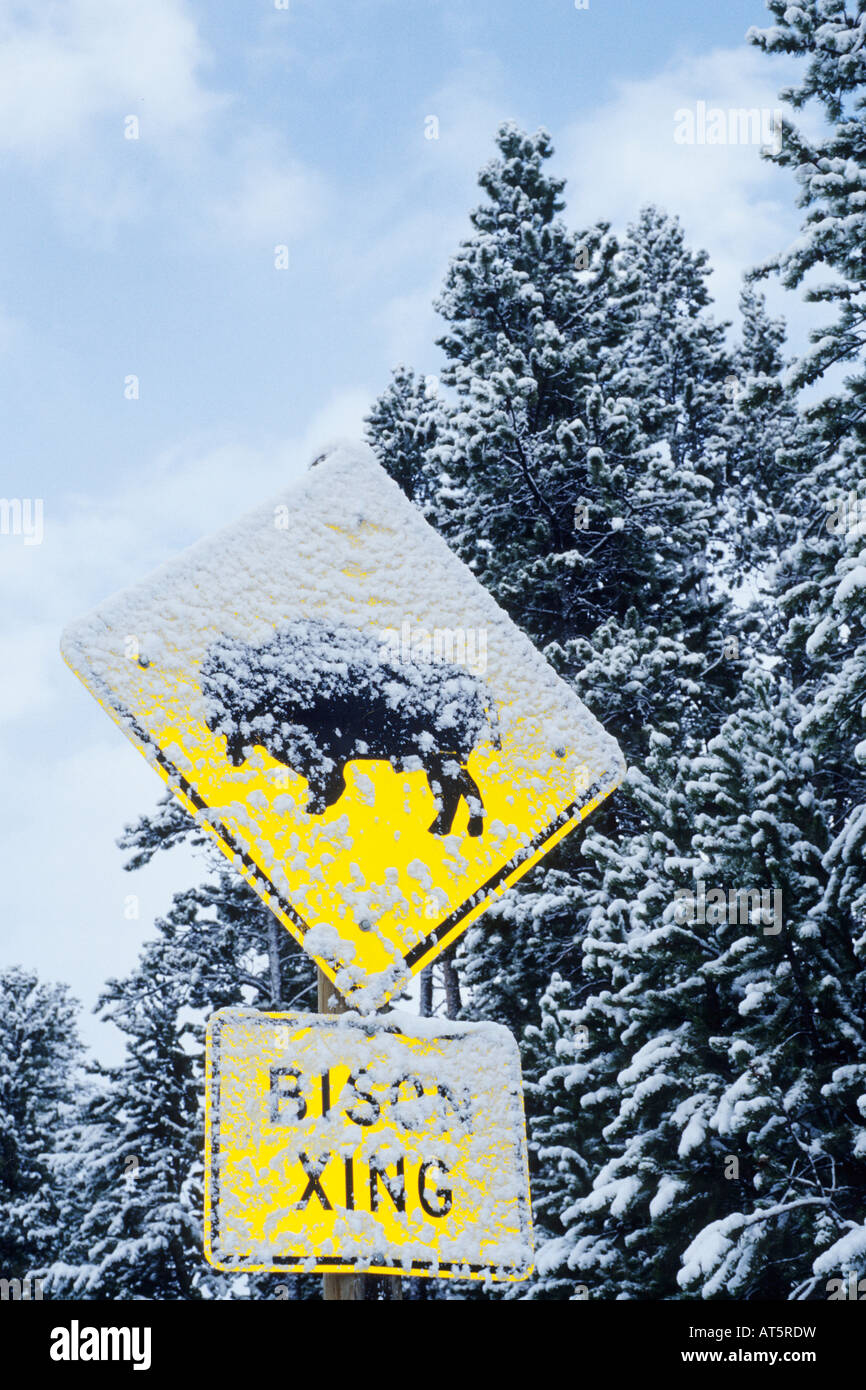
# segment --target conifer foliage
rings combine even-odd
[[[14,966],[0,972],[0,1224],[0,1278],[23,1281],[36,1274],[55,1251],[63,1235],[64,1186],[59,1158],[67,1130],[74,1123],[83,1056],[76,1023],[78,1007],[65,986],[41,983],[33,972]]]
[[[449,397],[440,402],[434,441],[412,461],[427,481],[438,466],[441,482],[431,518],[622,742],[632,768],[615,801],[469,934],[459,957],[471,1008],[522,1030],[540,1257],[528,1298],[825,1297],[826,1273],[846,1273],[858,1260],[862,1164],[862,815],[856,752],[840,760],[836,739],[848,727],[853,746],[862,715],[855,647],[850,670],[819,661],[822,642],[851,643],[860,591],[856,531],[840,542],[815,526],[816,473],[826,484],[828,448],[855,465],[863,450],[832,407],[801,411],[795,393],[805,370],[784,360],[784,325],[769,318],[758,292],[744,288],[739,343],[731,352],[709,312],[706,257],[688,249],[676,220],[648,207],[616,245],[605,227],[570,237],[560,220],[563,186],[540,171],[551,152],[547,136],[529,137],[506,126],[481,181],[489,201],[473,215],[474,237],[459,250],[441,299]],[[372,413],[371,438],[396,478],[408,458]],[[730,596],[744,580],[749,602]]]
[[[126,1037],[126,1060],[102,1075],[66,1144],[71,1221],[47,1277],[51,1297],[176,1299],[321,1296],[318,1282],[308,1277],[234,1277],[217,1273],[203,1259],[204,1026],[211,1013],[222,1007],[315,1009],[315,969],[246,884],[222,865],[222,856],[207,846],[211,875],[199,886],[176,895],[168,915],[156,922],[157,937],[144,946],[138,967],[127,979],[109,982],[99,1006]],[[132,852],[127,867],[133,870],[148,862],[157,851],[187,839],[201,844],[201,833],[174,800],[165,798],[154,814],[126,829],[120,844]]]

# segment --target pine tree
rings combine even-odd
[[[205,1263],[203,1251],[204,1027],[210,1014],[223,1007],[255,1007],[265,1009],[315,1009],[315,968],[250,888],[226,866],[215,848],[205,845],[212,876],[196,887],[176,894],[168,915],[156,922],[157,936],[143,946],[139,966],[126,980],[110,982],[101,1000],[102,1011],[126,1034],[126,1063],[104,1074],[102,1086],[83,1113],[71,1142],[84,1154],[72,1203],[76,1215],[67,1245],[49,1273],[49,1288],[55,1297],[179,1299],[246,1297],[319,1298],[321,1282],[308,1276],[222,1276]],[[133,852],[126,866],[132,871],[148,863],[158,850],[181,843],[206,844],[199,829],[174,800],[165,797],[154,814],[127,828],[119,843]]]
[[[802,712],[785,684],[753,671],[742,701],[703,756],[680,768],[688,779],[671,788],[657,759],[649,759],[643,793],[663,799],[651,854],[645,840],[608,847],[607,900],[583,942],[588,999],[576,1010],[555,991],[547,997],[542,1027],[558,1037],[555,1063],[537,1080],[534,1137],[540,1156],[574,1151],[581,1159],[561,1164],[564,1178],[547,1202],[535,1297],[568,1297],[569,1280],[581,1277],[590,1297],[676,1298],[698,1287],[705,1297],[785,1298],[812,1287],[814,1255],[848,1231],[859,1197],[848,1089],[857,1081],[862,1023],[847,1001],[857,995],[860,971],[844,935],[824,915],[822,856],[828,840],[828,811],[812,785],[812,764],[794,734]],[[695,825],[691,859],[677,856],[678,823]],[[693,880],[704,884],[704,904]]]
[[[201,1154],[200,1083],[193,1055],[186,1049],[170,980],[143,973],[139,997],[130,997],[121,984],[113,983],[102,998],[105,1012],[127,1035],[127,1060],[109,1074],[107,1087],[93,1100],[82,1123],[87,1140],[80,1201],[83,1208],[80,1223],[60,1262],[49,1272],[51,1296],[90,1298],[175,1300],[200,1297],[207,1277],[202,1254],[200,1207]]]
[[[438,385],[401,366],[394,370],[392,381],[373,406],[367,420],[369,431],[379,450],[388,460],[390,472],[410,500],[426,513],[433,509],[438,488],[439,476],[430,459],[430,452],[437,439],[441,413],[441,404],[438,397]]]
[[[637,222],[628,228],[621,255],[621,268],[636,290],[626,338],[627,346],[618,365],[625,384],[638,396],[643,427],[653,440],[664,439],[676,466],[709,471],[716,465],[726,400],[724,390],[733,365],[725,345],[725,324],[715,322],[707,312],[712,303],[706,283],[710,273],[707,252],[688,249],[679,220],[652,206],[643,209]]]
[[[713,442],[724,414],[727,362],[719,328],[706,318],[706,257],[688,252],[677,224],[650,209],[631,230],[622,252],[604,223],[576,235],[561,220],[563,184],[544,169],[552,151],[547,133],[526,136],[509,123],[498,132],[498,156],[479,176],[487,201],[472,213],[473,234],[454,258],[438,305],[448,327],[440,342],[448,360],[441,379],[455,396],[441,404],[433,445],[415,455],[380,423],[393,412],[394,385],[370,416],[370,437],[385,465],[406,489],[406,460],[427,479],[438,471],[438,494],[429,514],[458,553],[619,737],[628,757],[640,756],[649,745],[651,724],[673,703],[687,728],[730,676],[722,667],[705,683],[696,678],[718,655],[722,605],[709,591],[705,573],[720,450]],[[487,913],[483,923],[468,934],[461,957],[474,1013],[497,1018],[519,1031],[537,1015],[537,1002],[555,968],[569,973],[577,961],[575,917],[584,892],[573,845],[567,844],[523,887]],[[411,392],[403,388],[402,409],[411,409]]]
[[[581,842],[575,834],[467,934],[460,958],[471,1014],[492,1017],[523,1034],[536,1216],[543,1245],[533,1297],[570,1297],[585,1276],[568,1262],[569,1210],[612,1159],[604,1123],[617,1120],[618,1075],[632,1059],[630,1037],[620,1041],[630,1006],[657,967],[665,983],[687,981],[703,957],[698,943],[681,962],[678,929],[656,935],[655,925],[689,877],[695,858],[686,790],[691,762],[721,725],[740,669],[726,658],[727,599],[711,586],[708,564],[724,494],[730,434],[726,389],[732,361],[708,312],[706,256],[688,251],[678,224],[653,208],[645,211],[619,248],[603,225],[575,237],[560,222],[562,184],[542,171],[551,149],[546,136],[526,137],[508,125],[498,135],[499,158],[481,173],[489,202],[473,214],[474,236],[458,252],[439,305],[449,325],[440,344],[449,360],[441,378],[457,395],[443,406],[435,443],[423,458],[442,475],[434,519],[447,538],[618,738],[634,769],[612,804],[595,815]],[[580,1105],[568,1061],[585,1026],[594,1038],[574,1064],[591,1079],[595,1104]],[[601,971],[611,968],[624,996],[614,1003],[612,990],[586,1003]],[[635,966],[634,940],[652,942],[648,965]],[[372,436],[386,467],[399,468],[373,425]],[[665,1279],[675,1281],[678,1251],[668,1248]],[[690,1039],[681,1031],[675,1046],[686,1070]],[[676,1012],[657,984],[660,1016]],[[694,986],[696,1012],[703,1007],[703,981]]]
[[[184,841],[191,845],[203,847],[210,874],[200,885],[175,895],[170,912],[156,923],[158,937],[146,950],[151,967],[182,983],[182,1005],[206,1015],[221,1008],[242,1006],[265,1009],[315,1009],[315,966],[249,886],[233,870],[173,797],[165,796],[153,817],[143,816],[135,825],[127,827],[119,842],[121,848],[133,851],[125,866],[130,872],[145,866],[156,853]]]
[[[810,271],[822,264],[832,269],[835,279],[804,289],[805,300],[837,307],[836,318],[811,334],[812,347],[793,364],[787,377],[795,387],[816,384],[830,367],[853,361],[855,370],[838,389],[803,410],[810,467],[795,478],[788,500],[796,533],[780,561],[775,593],[787,627],[785,653],[798,688],[821,692],[820,702],[825,704],[832,686],[852,690],[851,709],[857,708],[850,658],[856,663],[857,625],[849,622],[857,607],[851,580],[839,595],[839,585],[860,564],[859,524],[863,517],[866,378],[863,329],[866,295],[862,185],[866,170],[863,142],[866,129],[866,64],[862,44],[863,5],[848,6],[844,0],[808,0],[792,8],[779,0],[767,0],[776,23],[768,29],[750,29],[749,38],[767,53],[792,53],[808,60],[801,82],[779,94],[797,110],[815,102],[828,122],[828,132],[812,139],[786,122],[779,151],[767,155],[782,167],[793,169],[800,185],[799,205],[808,210],[800,234],[792,248],[753,273],[759,277],[775,271],[789,289],[801,287]],[[860,795],[849,785],[852,746],[849,742],[836,764],[848,810]]]
[[[630,770],[628,794],[635,825],[612,836],[592,825],[582,843],[592,882],[579,920],[583,969],[569,989],[556,980],[544,998],[541,1029],[560,1039],[546,1067],[532,1076],[532,1143],[538,1155],[543,1201],[539,1224],[538,1279],[528,1295],[534,1298],[613,1298],[670,1296],[659,1291],[672,1283],[676,1267],[676,1246],[666,1235],[660,1207],[651,1240],[646,1240],[647,1205],[668,1195],[660,1180],[673,1174],[667,1161],[680,1105],[691,1093],[701,1032],[707,1027],[707,989],[699,971],[706,951],[699,937],[677,922],[673,912],[676,890],[684,890],[693,878],[696,859],[690,845],[691,810],[686,794],[691,758],[679,750],[679,740],[658,729],[643,768]],[[551,1155],[558,1162],[555,1174],[548,1169]],[[698,1173],[695,1190],[705,1191]],[[579,1158],[564,1161],[568,1149]],[[538,1035],[529,1031],[530,1047]]]
[[[710,1124],[739,1157],[739,1184],[729,1184],[733,1210],[695,1238],[693,1251],[685,1254],[684,1282],[700,1282],[706,1295],[722,1290],[730,1296],[793,1297],[815,1288],[812,1271],[814,1257],[844,1235],[859,1207],[863,1173],[852,1152],[858,1140],[847,1091],[863,1063],[863,964],[858,962],[844,924],[827,906],[825,861],[833,808],[815,785],[815,764],[797,735],[803,712],[783,678],[754,677],[755,695],[728,723],[697,774],[713,811],[696,818],[696,840],[713,880],[748,888],[763,882],[774,889],[773,912],[753,910],[751,923],[744,923],[744,911],[719,934],[719,950],[711,971],[717,990],[728,999],[729,1030],[724,1049],[729,1067],[719,1105]]]
[[[731,359],[731,373],[726,383],[729,401],[722,431],[725,441],[725,472],[723,528],[724,550],[720,567],[727,583],[749,593],[748,613],[739,630],[749,635],[753,644],[762,640],[765,650],[774,650],[780,632],[771,592],[775,564],[781,551],[789,546],[798,522],[794,499],[797,482],[811,467],[808,433],[787,375],[784,321],[768,316],[764,297],[748,283],[740,295],[741,337]]]
[[[723,449],[728,548],[760,571],[787,530],[796,535],[776,579],[789,629],[783,652],[801,691],[797,700],[780,670],[772,680],[752,669],[739,707],[702,754],[696,738],[684,762],[654,753],[643,763],[645,797],[664,796],[649,818],[654,834],[605,844],[591,829],[583,843],[587,857],[606,850],[607,870],[583,947],[590,998],[577,1010],[559,988],[548,993],[541,1030],[557,1038],[557,1061],[535,1081],[534,1140],[540,1154],[580,1153],[580,1165],[564,1161],[559,1195],[542,1193],[548,1229],[557,1210],[561,1228],[542,1245],[535,1296],[568,1297],[569,1281],[581,1276],[595,1297],[789,1297],[820,1296],[820,1276],[862,1267],[866,1243],[857,1215],[862,1185],[863,995],[858,794],[832,746],[849,710],[852,743],[864,700],[855,668],[832,673],[820,647],[850,641],[856,625],[838,626],[831,606],[856,605],[859,555],[831,556],[821,484],[841,465],[846,484],[862,458],[857,380],[847,382],[848,391],[800,417],[790,388],[815,379],[831,360],[860,351],[852,336],[852,266],[861,278],[857,160],[862,150],[862,121],[835,133],[832,151],[807,151],[801,138],[787,129],[782,161],[804,165],[805,201],[818,204],[797,249],[778,263],[791,285],[821,258],[833,263],[849,283],[834,295],[843,305],[836,333],[820,335],[815,351],[790,374],[782,368],[780,331],[747,294],[743,343],[732,364],[742,396],[704,447]],[[845,121],[844,104],[862,67],[855,25],[833,1],[827,5],[770,6],[790,32],[770,31],[765,46],[814,54],[801,97],[823,92],[831,119]],[[689,867],[683,836],[693,820],[691,869],[737,893],[769,875],[786,903],[782,932],[725,916],[702,935],[675,920],[676,877]],[[768,651],[780,625],[772,616],[756,640]],[[570,1039],[585,1027],[588,1040],[578,1053]],[[847,140],[847,168],[832,165]],[[746,535],[743,520],[759,522],[758,534]],[[655,926],[647,928],[647,903],[655,909]]]
[[[62,1238],[63,1185],[57,1159],[63,1134],[74,1114],[84,1052],[77,1033],[77,1006],[66,986],[40,983],[35,973],[18,966],[0,970],[0,1278],[23,1281],[38,1273],[54,1255]],[[24,1296],[34,1297],[33,1285],[24,1285]]]
[[[686,606],[701,587],[708,530],[706,508],[713,481],[698,471],[699,431],[695,423],[713,389],[709,379],[697,415],[676,388],[677,375],[652,381],[647,359],[665,357],[665,345],[648,335],[639,311],[654,292],[658,246],[638,246],[641,236],[667,246],[677,236],[658,214],[647,214],[622,253],[604,223],[575,235],[560,220],[562,183],[545,173],[542,163],[553,153],[545,132],[529,138],[508,124],[498,136],[499,158],[484,169],[479,180],[490,201],[471,214],[476,235],[460,249],[449,270],[438,306],[449,327],[439,344],[449,358],[441,379],[457,393],[457,402],[444,415],[431,456],[443,472],[437,523],[450,543],[515,619],[546,647],[590,635],[604,618],[624,617],[639,593],[641,611],[649,616],[665,602],[674,576]],[[676,267],[691,282],[682,284],[683,321],[671,315],[667,330],[687,361],[708,331],[698,316],[707,298],[700,271],[684,251]],[[724,358],[713,340],[706,349],[706,371],[723,403]],[[640,280],[649,263],[654,284]]]
[[[815,101],[829,124],[829,131],[813,138],[785,122],[780,149],[766,155],[781,167],[793,169],[801,187],[799,205],[809,210],[794,246],[770,262],[762,271],[777,270],[787,288],[800,287],[809,271],[818,266],[831,267],[837,277],[806,289],[806,301],[837,306],[836,319],[812,334],[812,349],[799,360],[792,379],[799,385],[815,382],[834,364],[854,361],[861,368],[845,382],[845,390],[827,397],[812,414],[823,422],[828,440],[836,440],[851,432],[862,442],[866,436],[866,374],[861,361],[864,347],[863,326],[866,319],[866,210],[863,205],[863,133],[866,122],[866,59],[863,48],[863,0],[805,0],[793,7],[780,0],[767,0],[767,7],[776,21],[769,29],[751,28],[748,37],[765,52],[792,54],[807,60],[802,80],[779,95],[798,110]]]
[[[781,646],[805,710],[798,731],[817,768],[821,786],[833,810],[830,845],[823,861],[829,876],[821,904],[821,918],[842,936],[852,961],[863,961],[866,885],[862,866],[866,815],[863,720],[866,679],[863,590],[866,562],[863,540],[866,442],[866,378],[863,329],[865,296],[863,183],[866,176],[866,65],[863,48],[864,5],[835,0],[811,0],[793,7],[769,0],[775,25],[749,34],[764,51],[793,53],[807,60],[801,81],[781,95],[799,110],[814,102],[827,120],[826,132],[812,138],[788,124],[775,161],[795,172],[801,188],[799,202],[807,214],[795,245],[762,270],[776,270],[788,287],[799,287],[813,268],[826,265],[835,277],[807,287],[805,299],[835,308],[835,317],[812,334],[812,347],[795,365],[790,377],[797,386],[818,383],[829,369],[847,361],[854,367],[842,384],[806,410],[812,465],[793,493],[799,533],[778,566],[777,596],[785,627]],[[849,1115],[866,1114],[862,1062],[841,1065],[830,1089],[847,1105]],[[837,1008],[843,1019],[840,1054],[848,1044],[849,1020],[863,1015],[862,975],[853,969],[840,983]],[[853,1273],[866,1272],[866,1229],[861,1223],[840,1239],[838,1256]],[[860,1163],[858,1184],[864,1184],[862,1133],[850,1133],[848,1163]],[[834,1272],[832,1249],[816,1260],[815,1274]]]

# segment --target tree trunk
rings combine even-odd
[[[442,965],[443,981],[445,990],[446,1004],[446,1014],[449,1019],[457,1019],[462,1008],[462,1001],[458,976],[452,961],[448,959],[442,959]]]
[[[282,999],[282,986],[280,965],[279,934],[282,929],[275,917],[269,913],[268,932],[268,953],[271,1006],[274,1010],[280,1010]]]
[[[430,1017],[432,1013],[433,999],[433,966],[431,965],[422,971],[420,977],[420,1013],[422,1017]]]

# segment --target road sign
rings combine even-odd
[[[277,915],[353,1005],[361,1009],[379,1008],[613,790],[624,770],[616,744],[365,449],[341,447],[324,458],[294,486],[69,627],[61,645],[67,661]]]
[[[207,1047],[205,1247],[208,1260],[222,1270],[248,1270],[388,1273],[515,1281],[531,1273],[532,1242],[519,1052],[512,1035],[500,1025],[444,1023],[395,1012],[366,1019],[361,1015],[270,1014],[224,1009],[209,1021]]]

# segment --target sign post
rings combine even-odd
[[[354,1272],[340,1274],[328,1273],[323,1274],[323,1301],[363,1301],[366,1293],[366,1275]],[[317,1010],[320,1016],[329,1016],[347,1011],[345,1002],[321,968],[317,966]]]

